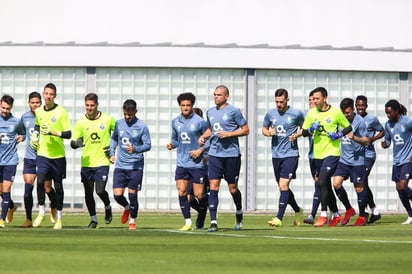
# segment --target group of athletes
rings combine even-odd
[[[408,213],[408,218],[403,224],[412,224],[412,211],[410,203],[412,191],[408,186],[409,176],[412,170],[412,120],[407,117],[405,107],[395,100],[389,100],[384,107],[388,120],[383,128],[376,116],[367,113],[367,98],[361,94],[355,99],[345,98],[340,102],[340,110],[327,103],[327,89],[319,87],[311,91],[309,97],[309,111],[303,112],[288,105],[289,97],[287,89],[275,90],[275,108],[269,110],[263,118],[262,135],[271,138],[272,161],[275,178],[280,191],[277,216],[267,222],[272,227],[281,227],[287,204],[291,205],[295,213],[294,225],[299,225],[303,222],[317,227],[326,226],[346,225],[356,213],[343,186],[343,181],[349,178],[357,194],[359,215],[353,226],[360,226],[373,223],[381,218],[368,182],[368,177],[376,159],[374,141],[384,137],[381,146],[387,149],[393,142],[393,168],[392,177],[402,203]],[[105,205],[105,224],[111,224],[112,212],[109,195],[106,189],[110,164],[115,164],[113,176],[113,199],[124,208],[120,221],[135,230],[139,206],[138,193],[141,189],[144,165],[144,152],[151,150],[151,139],[149,130],[145,123],[136,117],[137,105],[132,98],[123,103],[123,118],[118,120],[98,110],[98,95],[89,92],[84,99],[86,113],[76,123],[72,134],[69,117],[65,108],[55,103],[57,88],[52,82],[44,86],[42,96],[37,92],[30,92],[28,102],[30,109],[19,119],[11,114],[14,98],[8,94],[1,97],[0,138],[0,192],[2,199],[0,229],[13,220],[13,215],[17,208],[11,197],[11,189],[16,173],[18,161],[17,144],[26,140],[23,175],[25,185],[24,202],[26,217],[23,227],[39,227],[44,222],[46,193],[50,201],[50,218],[54,229],[62,229],[62,214],[64,195],[63,180],[66,176],[66,161],[64,139],[71,139],[70,144],[73,149],[81,149],[81,180],[83,184],[86,204],[90,217],[89,228],[99,228],[94,197],[94,191]],[[180,94],[177,99],[181,113],[172,120],[172,139],[165,147],[170,150],[177,149],[175,177],[179,203],[185,222],[182,231],[203,228],[207,211],[211,214],[208,232],[218,232],[217,214],[219,189],[222,178],[227,182],[236,208],[235,231],[243,228],[242,196],[238,184],[241,162],[241,156],[238,138],[250,134],[247,122],[239,109],[228,103],[230,89],[222,84],[215,88],[213,95],[215,106],[207,110],[205,120],[202,110],[194,107],[196,99],[195,94],[188,92]],[[303,210],[298,204],[290,187],[291,180],[296,178],[299,154],[297,139],[302,136],[308,138],[310,145],[309,160],[315,188],[311,214],[303,220]],[[33,220],[32,216],[34,183],[37,177],[36,187],[39,210],[38,216]],[[339,215],[335,194],[346,208],[344,218]],[[195,228],[192,224],[190,208],[198,211]],[[319,217],[315,220],[319,205],[321,209]],[[365,212],[368,205],[371,212]],[[127,199],[124,194],[127,187]]]

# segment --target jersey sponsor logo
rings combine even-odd
[[[10,144],[10,138],[9,138],[7,133],[0,133],[0,143],[3,144]]]
[[[101,139],[98,134],[97,132],[94,132],[90,135],[91,143],[92,144],[100,143],[100,139]]]
[[[215,135],[216,133],[216,132],[220,131],[224,130],[223,129],[220,124],[221,123],[217,122],[213,124],[213,130]]]
[[[189,144],[191,143],[191,139],[188,134],[187,132],[182,132],[180,135],[181,140],[182,144]]]
[[[131,144],[128,137],[122,137],[121,140],[122,147],[126,149],[126,148]]]
[[[404,139],[399,135],[401,134],[395,134],[393,138],[395,143],[395,145],[403,145],[404,143]]]

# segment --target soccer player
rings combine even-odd
[[[23,177],[25,185],[24,194],[24,203],[26,215],[26,219],[22,226],[22,227],[27,228],[32,227],[32,218],[33,196],[32,192],[34,187],[34,182],[36,178],[36,150],[31,147],[30,143],[32,134],[34,133],[35,119],[35,110],[41,106],[41,94],[35,91],[29,94],[28,99],[28,103],[30,110],[24,113],[21,118],[23,124],[25,128],[26,134],[26,146],[24,160],[23,173]],[[50,219],[52,223],[55,223],[56,208],[55,203],[55,190],[51,186],[51,181],[46,179],[45,184],[45,191],[48,196],[50,200],[51,211],[50,214]]]
[[[398,193],[400,201],[406,210],[409,217],[401,224],[412,224],[412,210],[410,202],[412,198],[412,190],[408,185],[412,168],[412,120],[406,116],[406,108],[396,100],[391,99],[385,105],[385,112],[389,120],[385,124],[385,132],[384,139],[381,143],[382,148],[387,149],[393,141],[393,156],[392,179],[396,184],[396,189]]]
[[[144,152],[151,150],[151,139],[149,130],[145,123],[136,117],[137,109],[136,102],[132,99],[127,99],[123,104],[123,112],[124,118],[117,121],[110,142],[110,148],[109,155],[111,163],[115,163],[115,167],[113,177],[113,190],[114,198],[124,209],[121,219],[122,225],[128,221],[130,214],[129,229],[136,230],[136,220],[138,213],[138,193],[141,189],[142,185],[144,162]],[[124,196],[126,186],[128,190],[129,203]]]
[[[200,147],[197,142],[201,135],[207,130],[208,126],[205,120],[197,114],[193,112],[193,108],[196,98],[193,93],[181,93],[177,98],[178,103],[180,108],[181,114],[172,120],[172,132],[171,141],[165,146],[169,150],[177,148],[177,164],[175,174],[176,187],[178,191],[179,204],[186,224],[178,230],[185,231],[192,230],[192,224],[190,210],[190,204],[188,200],[188,185],[192,182],[193,193],[199,203],[199,213],[204,215],[207,208],[207,202],[204,195],[203,172],[204,163],[203,157],[205,146]]]
[[[310,215],[306,218],[304,219],[304,223],[311,224],[313,224],[315,219],[318,208],[320,204],[320,190],[319,185],[317,181],[316,168],[315,170],[313,151],[313,139],[311,135],[308,139],[309,141],[309,147],[308,156],[310,169],[312,177],[314,181],[314,188],[315,188],[312,201],[312,207]],[[313,96],[313,91],[311,91],[309,95],[309,109],[316,107],[314,103]],[[300,134],[301,136],[301,130],[295,135],[296,139]],[[305,114],[306,115],[307,111]]]
[[[327,99],[328,93],[324,87],[318,87],[313,90],[313,97],[316,107],[309,110],[302,127],[302,135],[306,137],[313,135],[314,141],[313,146],[316,172],[320,189],[321,209],[321,214],[314,226],[319,227],[324,226],[328,223],[327,210],[328,205],[332,213],[332,217],[328,226],[336,226],[341,220],[336,203],[336,198],[333,192],[331,181],[331,177],[335,170],[339,160],[340,152],[340,143],[339,138],[347,134],[352,130],[349,122],[343,114],[341,110],[328,104]],[[343,129],[337,132],[338,127]]]
[[[71,127],[68,113],[64,107],[55,103],[55,99],[57,95],[57,87],[52,83],[47,83],[43,90],[43,98],[45,102],[44,106],[36,109],[35,114],[35,129],[30,142],[31,146],[37,149],[37,156],[36,160],[37,174],[37,195],[39,207],[39,214],[33,222],[33,227],[39,227],[44,219],[45,211],[45,192],[44,187],[46,179],[52,179],[56,193],[55,201],[57,210],[55,223],[53,229],[62,229],[62,213],[64,197],[63,181],[66,177],[66,163],[64,139],[71,139]]]
[[[367,126],[367,135],[369,138],[370,144],[366,147],[365,160],[365,164],[367,168],[367,172],[368,178],[376,160],[376,153],[374,143],[376,140],[380,139],[385,135],[385,131],[382,125],[379,121],[377,117],[366,112],[368,106],[367,101],[367,97],[363,95],[360,95],[356,97],[355,105],[357,113],[358,114],[363,117]],[[370,208],[371,212],[368,224],[371,224],[382,218],[378,210],[375,203],[372,191],[370,188],[369,179],[367,179],[365,186],[368,190],[369,196],[367,202]]]
[[[25,140],[25,130],[21,120],[12,115],[11,111],[13,107],[14,99],[11,95],[3,95],[0,100],[1,115],[0,116],[0,178],[1,176],[0,185],[0,193],[2,197],[1,211],[0,224],[0,228],[5,228],[5,223],[11,222],[13,218],[13,214],[17,208],[12,199],[11,198],[11,189],[15,178],[18,161],[17,144]]]
[[[203,229],[206,216],[208,207],[207,202],[208,202],[209,192],[210,191],[208,175],[208,148],[211,142],[206,142],[203,154],[203,164],[202,169],[203,185],[204,187],[203,192],[204,198],[206,202],[206,207],[204,211],[200,206],[199,200],[195,198],[193,190],[193,183],[191,180],[189,183],[187,193],[188,191],[188,200],[190,204],[191,208],[192,208],[198,212],[198,215],[196,221],[196,229]],[[193,112],[203,118],[203,110],[197,107],[193,107]]]
[[[265,114],[263,122],[262,133],[265,136],[271,138],[272,161],[275,178],[280,191],[280,195],[278,205],[278,212],[276,216],[267,223],[273,227],[278,227],[282,226],[282,221],[287,205],[291,205],[295,213],[295,220],[294,225],[299,226],[302,220],[303,209],[298,206],[294,194],[290,188],[290,184],[291,180],[296,178],[296,170],[298,165],[299,153],[297,139],[295,135],[302,125],[304,116],[302,112],[288,105],[289,98],[287,89],[277,89],[275,92],[275,100],[276,108],[270,110]]]
[[[72,149],[82,148],[81,165],[81,178],[85,193],[85,201],[91,220],[88,226],[90,228],[98,228],[98,222],[96,214],[96,205],[94,197],[94,188],[99,198],[103,201],[105,208],[105,223],[110,224],[112,220],[112,211],[108,192],[106,190],[106,186],[109,172],[110,160],[106,155],[110,145],[110,138],[115,126],[116,120],[111,116],[98,110],[98,96],[94,93],[88,93],[85,97],[85,107],[86,111],[85,115],[78,120],[75,125],[71,142]]]
[[[205,145],[207,139],[210,138],[209,158],[208,165],[210,192],[208,200],[211,223],[208,232],[214,232],[218,231],[217,217],[218,199],[218,193],[222,177],[226,180],[236,208],[236,217],[235,230],[240,230],[242,227],[243,214],[242,207],[242,198],[241,193],[238,187],[238,181],[241,164],[241,156],[238,137],[249,135],[249,128],[245,119],[239,109],[231,105],[227,102],[229,97],[229,89],[223,85],[218,85],[214,91],[214,102],[216,106],[209,109],[207,113],[208,130],[200,137],[198,141],[200,145]]]
[[[348,199],[347,193],[343,186],[343,181],[349,177],[356,191],[358,200],[359,216],[353,226],[362,226],[366,224],[368,220],[365,211],[367,204],[368,190],[365,186],[367,178],[367,172],[365,164],[365,148],[369,143],[369,139],[367,136],[367,127],[365,122],[361,116],[355,113],[354,108],[354,101],[350,98],[345,98],[341,101],[340,106],[341,110],[350,123],[351,123],[352,131],[342,137],[340,142],[341,154],[337,167],[333,175],[333,183],[336,194],[340,200],[344,205],[346,209],[345,215],[341,222],[342,225],[346,225],[349,222],[350,218],[356,214]]]

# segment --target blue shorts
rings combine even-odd
[[[272,158],[272,163],[275,176],[277,182],[279,182],[280,178],[287,179],[295,179],[296,177],[296,172],[298,165],[298,157],[289,157],[287,158]]]
[[[201,168],[201,171],[203,176],[200,181],[201,182],[199,183],[204,185],[204,189],[205,193],[209,192],[209,185],[208,174],[207,165],[205,168]],[[193,182],[194,181],[190,180],[187,189],[187,193],[191,195],[193,195]]]
[[[109,170],[109,166],[102,166],[98,167],[81,167],[81,180],[83,183],[94,182],[102,182],[106,183],[108,179]]]
[[[410,177],[410,176],[412,173],[412,163],[410,162],[399,166],[393,166],[392,169],[392,181],[396,182],[396,183],[400,181],[401,180],[405,180],[409,181]]]
[[[43,156],[37,156],[36,161],[37,170],[37,174],[46,174],[46,178],[49,178],[57,181],[61,181],[62,179],[66,178],[66,158],[64,157],[62,158],[50,159]]]
[[[121,189],[127,188],[139,191],[141,191],[143,174],[143,167],[139,167],[141,168],[131,170],[127,170],[123,169],[115,168],[113,175],[113,189],[118,188],[123,188]]]
[[[371,158],[365,158],[365,159],[364,163],[367,169],[367,176],[369,176],[372,169],[374,165],[375,161],[375,159]]]
[[[33,159],[24,158],[23,161],[24,165],[23,166],[23,174],[37,174],[36,161],[37,160]]]
[[[202,168],[191,168],[177,167],[175,173],[175,180],[185,180],[189,181],[193,183],[199,183],[197,184],[203,183],[203,172]]]
[[[241,156],[235,157],[227,157],[227,158],[211,156],[209,154],[208,168],[208,172],[209,180],[217,180],[224,179],[230,184],[238,182],[240,170],[241,162]]]
[[[17,165],[3,165],[5,166],[0,166],[0,182],[7,181],[14,182],[15,177],[17,168]]]
[[[367,175],[367,171],[365,165],[357,166],[352,166],[339,162],[337,167],[333,175],[334,176],[340,176],[344,178],[344,180],[348,179],[349,178],[352,183],[357,183],[362,184],[366,183]]]
[[[314,159],[315,170],[316,172],[316,176],[319,176],[320,172],[326,172],[331,178],[334,173],[338,164],[339,160],[339,156],[329,156],[323,159]]]

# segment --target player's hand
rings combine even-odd
[[[313,133],[315,130],[319,130],[320,128],[320,121],[317,121],[313,122],[311,126],[308,130],[309,133]]]
[[[73,149],[76,149],[80,147],[84,147],[85,146],[84,143],[84,139],[83,137],[79,137],[77,141],[73,141],[72,139],[71,143],[72,144],[70,144]]]
[[[108,159],[110,159],[110,146],[105,146],[103,149],[105,154]]]
[[[37,151],[39,143],[39,133],[38,131],[34,131],[32,135],[31,134],[30,146],[32,149]]]
[[[330,137],[331,141],[332,139],[333,141],[338,139],[342,137],[344,135],[340,132],[335,133],[337,132],[329,132],[326,134]]]

